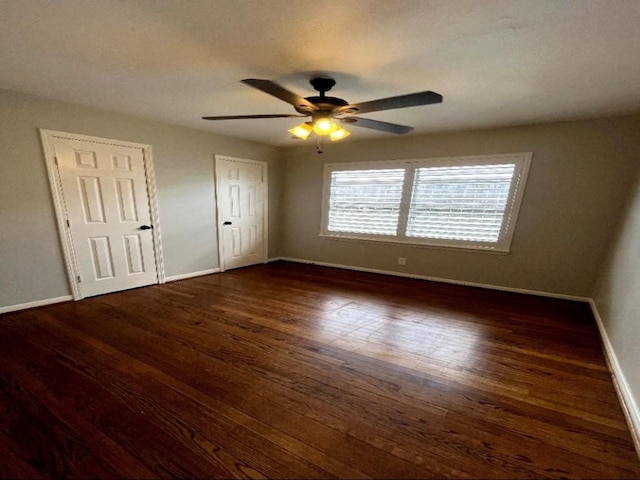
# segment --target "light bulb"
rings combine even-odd
[[[314,132],[319,135],[329,135],[340,127],[328,118],[321,118],[316,120],[313,127]]]

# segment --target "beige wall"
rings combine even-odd
[[[155,166],[166,275],[170,276],[206,270],[218,267],[213,176],[213,157],[216,153],[268,162],[270,186],[269,256],[279,256],[280,195],[282,186],[280,162],[277,149],[256,143],[89,108],[0,90],[0,307],[9,306],[67,295],[71,292],[68,286],[38,129],[41,128],[104,137],[152,145]]]
[[[640,434],[640,174],[632,195],[628,204],[614,240],[611,244],[595,291],[594,300],[617,364],[614,368],[619,368],[623,378],[618,378],[627,397],[628,406],[633,410],[637,433]],[[636,160],[636,167],[640,166],[640,155]]]
[[[603,256],[612,235],[611,223],[617,219],[631,186],[640,140],[640,115],[615,118],[466,132],[389,138],[383,140],[329,144],[322,155],[316,154],[312,143],[286,149],[285,198],[283,216],[283,253],[286,257],[420,275],[506,287],[586,297],[590,297]],[[534,152],[534,156],[510,255],[388,245],[319,238],[323,164],[330,163],[520,152]],[[397,257],[407,257],[407,266],[397,265]],[[353,127],[353,136],[357,135],[357,127]]]

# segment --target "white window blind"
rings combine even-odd
[[[515,164],[430,167],[416,169],[406,232],[407,236],[414,237],[482,242],[497,242],[501,232],[515,168]]]
[[[509,252],[531,160],[532,153],[516,153],[484,156],[331,164],[325,165],[325,173],[321,236],[348,239],[376,241],[500,252]]]
[[[331,175],[329,216],[328,221],[328,232],[346,232],[366,234],[389,235],[396,235],[402,195],[405,169],[379,169],[373,170],[334,171]]]

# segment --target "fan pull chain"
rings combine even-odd
[[[323,153],[322,146],[322,136],[320,135],[316,135],[317,139],[317,144],[316,146],[317,154],[321,154]]]

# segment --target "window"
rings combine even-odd
[[[433,246],[476,249],[508,253],[532,155],[532,153],[518,153],[505,155],[428,159],[361,163],[329,164],[325,166],[322,236],[337,238],[358,239]]]
[[[329,230],[333,232],[343,232],[365,234],[388,235],[396,235],[398,226],[405,171],[404,169],[374,169],[370,170],[336,171],[332,172],[331,191],[331,200],[329,212]]]

